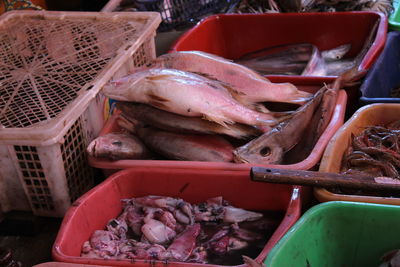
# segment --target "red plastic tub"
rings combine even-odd
[[[211,162],[188,161],[168,160],[120,160],[114,161],[98,158],[89,157],[89,164],[94,167],[103,169],[106,175],[121,169],[144,166],[149,168],[158,167],[188,168],[197,169],[207,169],[230,170],[248,171],[255,164]],[[280,168],[300,170],[308,170],[314,167],[319,161],[323,154],[324,150],[330,139],[343,123],[346,110],[346,105],[347,95],[345,91],[341,90],[338,97],[334,113],[329,124],[312,151],[305,159],[297,163],[284,165],[264,165],[265,167],[274,168]],[[310,92],[315,92],[323,86],[328,80],[323,78],[305,79],[302,77],[293,77],[289,79],[285,77],[275,77],[270,80],[276,82],[291,82],[297,86],[302,90]],[[121,130],[117,124],[117,113],[107,121],[99,135],[104,135],[111,132],[117,132]]]
[[[351,47],[347,57],[353,57],[359,53],[374,24],[379,21],[376,37],[372,45],[360,64],[360,70],[368,70],[376,60],[384,46],[387,32],[387,18],[382,14],[375,12],[322,12],[320,13],[277,13],[255,14],[224,14],[211,16],[203,20],[190,30],[180,37],[172,47],[170,51],[179,51],[198,50],[218,55],[230,59],[237,59],[247,53],[279,45],[301,43],[311,43],[315,45],[321,50],[331,49],[340,45],[350,43]],[[323,76],[327,78],[336,76]]]
[[[109,220],[119,215],[122,209],[120,199],[151,195],[161,195],[181,198],[192,203],[198,203],[211,197],[222,196],[234,206],[251,210],[281,211],[285,214],[280,224],[257,258],[260,263],[272,248],[285,233],[299,218],[301,210],[300,188],[287,185],[283,185],[253,182],[249,177],[249,172],[226,171],[161,168],[143,168],[127,169],[116,173],[84,195],[74,203],[65,216],[52,250],[52,257],[58,261],[74,263],[119,266],[133,266],[130,261],[100,260],[79,257],[83,242],[88,240],[93,232],[98,229],[103,229]],[[216,265],[204,264],[174,263],[170,266],[214,266]],[[136,260],[134,266],[148,266],[149,262]],[[155,262],[155,266],[164,266],[166,262]]]

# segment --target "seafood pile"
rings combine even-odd
[[[273,83],[249,68],[207,53],[195,51],[168,53],[157,58],[154,63],[132,74],[111,82],[105,86],[103,93],[108,97],[118,101],[117,106],[122,112],[123,121],[120,125],[136,136],[130,140],[125,142],[127,135],[120,138],[114,134],[100,137],[92,142],[88,147],[89,155],[96,157],[107,157],[114,160],[123,158],[138,159],[161,156],[170,159],[197,161],[266,163],[278,164],[283,162],[285,153],[292,149],[296,149],[296,144],[302,144],[297,155],[303,155],[310,152],[329,121],[335,105],[338,87],[331,88],[323,87],[314,95],[297,89],[292,83]],[[298,108],[294,111],[275,112],[268,109],[263,102],[274,102],[295,104]],[[314,130],[314,135],[302,138],[306,128]],[[129,151],[119,154],[119,150]],[[128,148],[136,144],[137,148]]]
[[[400,179],[400,121],[395,121],[385,126],[371,126],[367,127],[357,136],[352,135],[352,142],[342,158],[341,173],[348,174],[357,175],[361,177],[377,177],[383,180],[388,178]],[[335,189],[334,192],[338,193],[372,195],[387,196],[393,196],[393,193],[376,192],[345,189]]]
[[[344,155],[342,167],[344,173],[357,173],[361,172],[369,174],[373,176],[382,176],[400,179],[400,121],[395,121],[383,127],[384,126],[374,126],[368,127],[358,135],[352,138],[352,144],[348,149],[347,153]]]
[[[329,12],[352,11],[374,11],[381,12],[388,16],[393,11],[392,0],[270,0],[266,1],[260,0],[242,0],[236,7],[235,13],[255,13],[278,12]]]
[[[320,51],[317,47],[311,44],[306,43],[300,44],[283,45],[264,49],[246,54],[234,61],[254,70],[263,75],[272,75],[276,74],[281,75],[323,76],[337,76],[355,66],[356,63],[355,58],[343,58],[350,49],[352,44],[345,44],[329,50]]]
[[[147,196],[129,199],[122,199],[123,211],[118,217],[108,222],[105,230],[96,230],[92,235],[82,246],[81,257],[105,259],[158,260],[167,262],[172,261],[200,263],[222,263],[228,258],[232,258],[234,253],[241,255],[247,252],[249,257],[255,257],[260,253],[266,242],[277,226],[281,217],[265,219],[262,213],[250,211],[234,207],[221,197],[210,198],[199,204],[191,204],[181,199],[161,196]]]

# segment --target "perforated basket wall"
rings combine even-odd
[[[111,79],[119,77],[152,60],[155,56],[154,41],[155,31],[160,21],[159,14],[148,12],[125,12],[121,13],[19,11],[7,13],[0,17],[0,176],[1,211],[7,211],[13,209],[23,210],[32,209],[36,215],[51,216],[62,216],[71,203],[83,193],[93,186],[94,176],[93,171],[86,162],[86,147],[91,140],[97,136],[103,124],[103,106],[104,98],[99,92],[103,85]]]

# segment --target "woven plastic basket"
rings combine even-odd
[[[145,64],[155,57],[154,41],[155,31],[161,20],[159,14],[150,12],[136,13],[127,12],[117,13],[81,12],[16,11],[6,13],[0,17],[0,200],[2,211],[15,210],[32,210],[36,215],[49,216],[62,216],[75,199],[92,187],[94,179],[93,171],[86,162],[86,146],[99,132],[103,124],[103,98],[98,92],[108,80],[122,76],[137,66]]]

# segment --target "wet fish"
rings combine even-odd
[[[310,44],[297,44],[295,45],[282,45],[259,50],[251,53],[246,54],[236,61],[235,62],[257,71],[258,72],[264,75],[280,74],[293,75],[300,75],[303,71],[311,56],[314,47]]]
[[[246,105],[250,105],[259,102],[276,102],[299,103],[304,103],[311,95],[310,93],[298,90],[292,83],[273,83],[254,71],[246,67],[217,56],[203,52],[197,51],[183,51],[166,54],[161,56],[156,59],[155,66],[178,69],[191,72],[199,73],[228,84],[236,90],[231,92],[237,100]]]
[[[345,54],[350,50],[352,44],[346,44],[327,50],[321,51],[314,45],[307,43],[302,43],[298,44],[282,45],[264,49],[254,52],[246,54],[236,61],[238,63],[244,65],[265,75],[294,75],[313,76],[338,75],[350,68],[354,65],[354,59],[342,59]]]
[[[325,130],[331,120],[336,104],[340,84],[338,82],[333,85],[328,85],[329,89],[324,94],[321,101],[313,115],[308,125],[307,130],[310,134],[305,135],[294,148],[287,152],[288,153],[284,156],[292,162],[298,162],[304,159],[311,153],[317,142]]]
[[[153,150],[170,159],[194,161],[230,162],[233,158],[232,152],[234,147],[227,141],[220,136],[212,135],[199,135],[181,134],[162,131],[150,128],[142,128],[138,130],[139,137]]]
[[[152,107],[148,105],[123,102],[117,102],[117,108],[123,112],[124,116],[130,119],[138,120],[146,124],[163,130],[181,133],[204,134],[222,134],[234,137],[240,139],[245,139],[250,137],[259,135],[261,133],[256,128],[238,123],[228,125],[225,127],[219,124],[196,117],[189,117],[176,114]]]
[[[252,69],[264,75],[270,75],[274,74],[279,75],[285,74],[286,75],[321,76],[326,75],[325,61],[317,47],[311,44],[306,43],[302,44],[281,45],[265,49],[247,54],[236,61],[236,62]]]
[[[303,136],[304,131],[308,128],[314,112],[320,103],[324,95],[328,89],[325,85],[315,94],[312,100],[301,106],[291,118],[279,124],[269,131],[259,137],[240,147],[234,150],[234,162],[264,164],[278,164],[282,162],[284,153],[288,151],[296,145],[300,141]]]
[[[142,142],[137,138],[135,136],[122,133],[111,133],[104,135],[97,138],[92,141],[87,148],[87,152],[88,152],[90,156],[98,158],[107,158],[112,160],[127,159],[140,159],[149,158],[150,154],[149,152]]]
[[[198,75],[192,73],[171,69],[149,69],[125,77],[119,80],[109,83],[103,90],[104,94],[113,99],[117,100],[143,103],[148,104],[160,109],[185,116],[192,117],[202,117],[206,119],[217,123],[223,126],[237,122],[249,125],[255,125],[265,127],[276,124],[278,120],[271,114],[266,114],[254,111],[242,105],[231,97],[226,88],[219,83]]]

